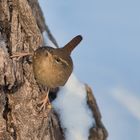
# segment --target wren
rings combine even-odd
[[[48,90],[47,89],[47,94],[44,100],[41,101],[41,109],[45,109],[46,103],[50,104],[48,96],[50,88],[55,88],[60,86],[64,86],[71,74],[73,70],[73,62],[71,57],[71,53],[76,46],[81,42],[83,36],[79,35],[75,37],[63,47],[61,48],[54,48],[47,46],[43,46],[34,51],[33,58],[33,68],[34,76],[37,82],[38,83],[44,86],[47,86]]]

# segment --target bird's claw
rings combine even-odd
[[[51,109],[52,107],[52,106],[49,100],[46,101],[45,99],[43,100],[42,101],[37,104],[39,105],[37,105],[40,111],[43,111],[47,109]]]

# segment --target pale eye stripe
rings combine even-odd
[[[61,61],[67,65],[70,65],[67,63],[68,62],[63,59],[59,58]]]

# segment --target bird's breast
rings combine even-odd
[[[69,77],[72,71],[73,70],[68,69],[67,71],[67,69],[57,65],[51,60],[49,58],[44,60],[41,59],[40,61],[38,60],[34,60],[33,68],[35,77],[38,83],[39,83],[46,86],[51,88],[55,88],[61,86],[63,86],[65,84]]]

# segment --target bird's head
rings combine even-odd
[[[46,46],[41,47],[36,50],[33,57],[34,63],[33,63],[35,71],[39,71],[40,69],[46,73],[46,76],[48,73],[48,77],[50,75],[52,75],[52,77],[58,76],[58,81],[60,76],[60,82],[63,78],[62,84],[61,85],[65,83],[67,81],[73,70],[73,63],[70,55],[74,48],[79,44],[82,39],[83,38],[79,35],[74,38],[68,43],[63,47],[61,48],[54,48]]]

